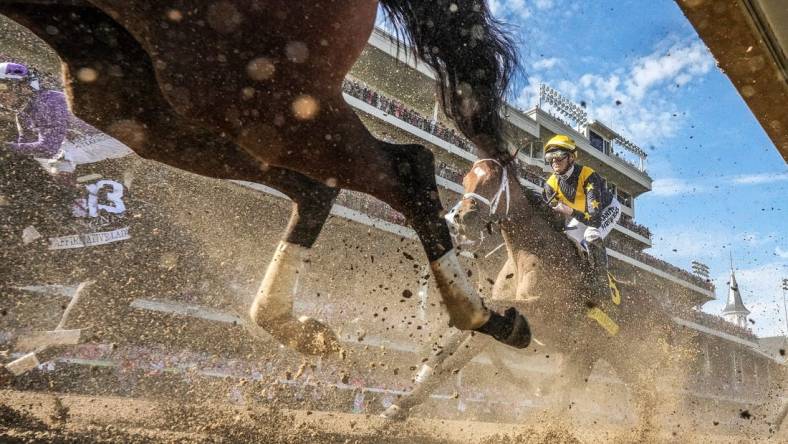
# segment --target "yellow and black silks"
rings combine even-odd
[[[586,195],[585,188],[587,180],[594,172],[591,168],[582,165],[576,187],[575,194],[572,200],[561,189],[558,182],[558,177],[554,174],[549,177],[546,184],[552,189],[558,199],[572,208],[577,211],[584,213],[587,211],[586,206]]]

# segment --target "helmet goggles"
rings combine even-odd
[[[557,161],[562,161],[567,158],[571,153],[567,150],[558,149],[550,151],[545,154],[544,159],[547,164],[551,164]]]

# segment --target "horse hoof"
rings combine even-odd
[[[492,311],[488,322],[481,326],[477,331],[491,336],[498,341],[504,344],[520,349],[526,348],[531,343],[531,332],[526,318],[522,315],[514,308],[510,307],[505,311],[503,316]]]
[[[385,411],[380,414],[380,417],[389,420],[394,421],[398,421],[405,420],[406,416],[403,410],[397,404],[393,404],[388,407]]]
[[[292,317],[286,316],[265,326],[266,330],[276,339],[284,345],[303,354],[315,356],[327,356],[341,350],[340,343],[336,335],[329,327],[313,318],[303,316],[296,320]]]
[[[297,320],[302,326],[302,343],[306,349],[316,354],[327,354],[337,352],[341,349],[339,340],[334,331],[324,324],[310,317],[302,316]]]

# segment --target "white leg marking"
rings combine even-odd
[[[460,265],[454,248],[443,256],[430,264],[435,279],[450,318],[450,325],[462,330],[469,330],[478,328],[487,322],[490,315],[488,310],[483,306],[481,298],[466,277],[466,273]]]
[[[80,341],[82,329],[74,329],[72,330],[38,331],[19,337],[14,347],[19,351],[32,351],[55,346],[72,345],[77,345]]]
[[[424,364],[415,378],[415,381],[419,383],[423,383],[425,381],[434,373],[434,369],[431,367],[425,364],[425,366]]]
[[[281,241],[277,247],[254,301],[250,313],[252,319],[259,323],[261,320],[272,319],[292,314],[293,302],[292,292],[296,284],[300,268],[309,249],[292,243]]]
[[[5,365],[6,369],[16,376],[22,375],[24,373],[37,367],[40,363],[35,353],[31,352]]]

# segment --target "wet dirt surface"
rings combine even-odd
[[[751,442],[785,442],[785,436],[763,437],[721,433],[702,430],[647,433],[599,424],[573,429],[562,421],[538,422],[526,425],[416,418],[401,422],[390,422],[371,415],[286,409],[273,406],[240,406],[217,402],[192,403],[175,400],[152,400],[4,390],[0,392],[3,403],[0,407],[0,439],[4,442],[37,443],[102,443],[117,442],[140,443],[229,443],[252,442],[281,443],[397,443],[470,443],[491,444],[530,443],[663,442],[713,442],[728,443]]]

